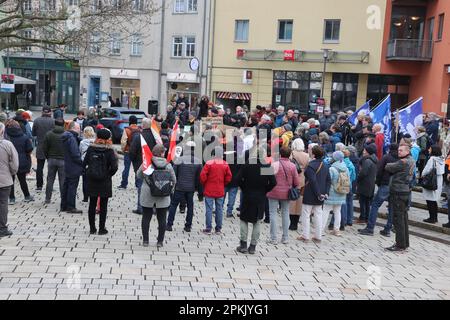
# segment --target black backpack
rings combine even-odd
[[[155,197],[163,197],[170,196],[172,191],[171,173],[168,169],[164,168],[165,169],[155,169],[151,175],[144,175],[144,179],[150,188],[151,195]]]
[[[109,177],[109,173],[107,164],[107,160],[105,152],[99,151],[95,149],[94,148],[90,155],[88,166],[86,171],[86,175],[89,179],[98,180],[103,180],[108,178]]]

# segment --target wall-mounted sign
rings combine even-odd
[[[287,61],[295,61],[295,50],[284,50],[284,60]]]
[[[15,80],[14,74],[3,74],[2,73],[1,78],[0,92],[9,93],[14,93],[15,89],[14,78]]]
[[[199,60],[195,57],[191,59],[189,65],[191,70],[193,71],[197,71],[199,68]]]
[[[192,73],[167,73],[167,81],[171,82],[175,81],[176,82],[192,82],[196,83],[198,82],[197,77],[197,75]]]
[[[252,84],[253,75],[253,71],[248,70],[244,70],[243,73],[243,79],[242,83],[245,84]]]
[[[138,79],[138,70],[124,69],[110,69],[110,77],[115,78],[123,78],[134,79]]]

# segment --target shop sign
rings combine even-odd
[[[182,82],[198,82],[197,79],[197,74],[191,73],[167,73],[167,81]]]
[[[295,50],[285,50],[284,53],[284,60],[287,61],[295,61]]]
[[[14,93],[15,90],[13,89],[15,88],[14,81],[14,74],[2,74],[1,77],[1,81],[0,92],[9,93]]]
[[[110,69],[110,77],[115,78],[121,78],[138,79],[138,70],[124,69]]]
[[[276,100],[275,98],[276,102],[277,103],[281,103],[281,95],[276,95]]]

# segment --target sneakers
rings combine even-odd
[[[169,232],[173,231],[173,230],[172,226],[168,225],[167,227],[166,225],[166,231],[171,231]]]
[[[384,229],[382,230],[380,230],[380,234],[383,236],[388,237],[390,237],[390,232]]]
[[[223,233],[222,234],[221,230],[216,230],[215,233],[215,235],[222,235]]]
[[[212,235],[212,233],[210,229],[203,229],[202,232],[203,234],[208,235]]]
[[[84,211],[74,208],[66,210],[67,213],[74,214],[82,214],[83,212]]]
[[[191,232],[191,228],[189,227],[184,227],[183,231],[184,230],[186,232]]]
[[[289,243],[288,239],[285,239],[280,242],[283,244],[288,244]]]
[[[269,239],[267,242],[267,244],[275,245],[279,245],[278,244],[277,240],[275,240]]]
[[[370,229],[364,228],[366,229],[359,229],[358,231],[360,235],[362,235],[373,236],[374,234],[374,232],[369,230]]]
[[[11,199],[10,197],[8,204],[10,205],[14,205],[15,203],[15,199]]]
[[[24,202],[28,203],[34,201],[34,197],[33,196],[29,196],[24,198]]]
[[[98,233],[98,235],[104,235],[108,234],[108,230],[104,229],[100,229]]]
[[[9,230],[3,230],[5,231],[1,231],[0,234],[0,238],[10,236],[14,234]]]
[[[179,213],[182,214],[184,214],[186,209],[187,208],[182,208],[180,207]]]
[[[159,248],[163,247],[163,242],[157,242],[157,248]]]

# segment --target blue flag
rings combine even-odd
[[[357,123],[357,116],[362,112],[366,115],[368,115],[370,112],[370,104],[371,100],[369,100],[348,118],[348,122],[352,124],[352,125],[356,125]]]
[[[407,107],[399,112],[399,128],[400,132],[404,134],[409,133],[414,141],[417,137],[416,128],[423,125],[423,96],[412,103]]]
[[[371,111],[370,115],[372,119],[374,124],[377,123],[383,126],[382,130],[384,134],[384,149],[386,153],[390,145],[391,141],[391,129],[392,125],[391,116],[391,98],[389,94],[375,109]]]

